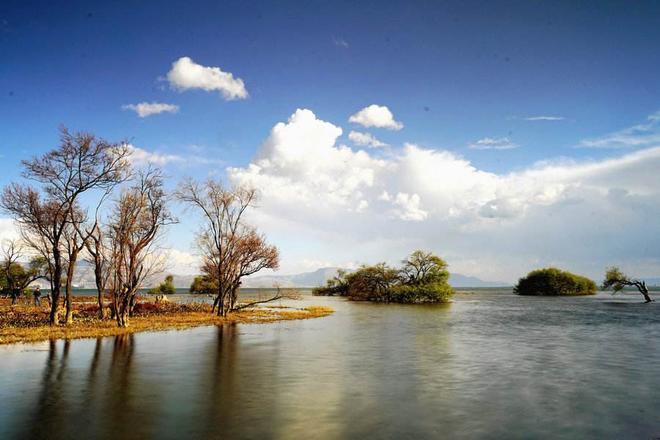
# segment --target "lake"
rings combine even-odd
[[[506,291],[483,291],[456,294],[453,304],[436,306],[388,305],[349,302],[341,298],[310,297],[291,303],[300,307],[314,304],[332,306],[337,312],[326,318],[261,325],[221,326],[89,340],[61,341],[26,345],[0,346],[0,439],[238,438],[327,439],[514,438],[651,439],[660,437],[660,308],[658,303],[642,305],[640,296],[629,294],[571,298],[518,297]]]

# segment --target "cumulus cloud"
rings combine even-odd
[[[349,122],[358,124],[367,127],[371,127],[384,128],[392,130],[400,130],[403,128],[403,124],[395,120],[393,114],[387,106],[382,106],[373,104],[360,110],[349,118]]]
[[[236,77],[231,73],[223,71],[220,67],[209,67],[198,64],[188,57],[181,57],[173,63],[170,71],[168,72],[167,77],[171,87],[181,91],[192,89],[201,89],[207,91],[219,91],[225,100],[231,100],[244,99],[248,97],[248,93],[241,78]]]
[[[15,240],[19,238],[18,230],[14,221],[10,218],[0,218],[0,244],[1,244],[9,240]]]
[[[509,138],[505,137],[501,138],[494,138],[486,137],[475,142],[469,145],[469,148],[479,150],[506,150],[518,148],[518,145],[512,142]]]
[[[660,274],[660,225],[656,220],[660,215],[660,146],[598,161],[546,161],[516,172],[499,174],[479,169],[466,159],[450,152],[409,144],[384,159],[337,143],[343,129],[318,118],[309,110],[298,110],[286,121],[275,125],[250,164],[244,167],[228,168],[228,177],[231,183],[252,185],[260,191],[259,209],[253,211],[252,218],[270,237],[279,238],[284,248],[291,239],[312,253],[306,257],[340,261],[347,258],[363,262],[396,261],[414,248],[425,248],[439,253],[449,260],[452,270],[489,279],[512,281],[535,266],[554,264],[595,277],[601,276],[605,265],[628,263],[635,273],[640,268]]]
[[[172,104],[161,103],[155,102],[142,102],[137,104],[131,104],[123,105],[122,108],[124,110],[130,110],[135,112],[140,118],[144,118],[154,114],[167,113],[177,113],[179,110],[179,106]]]
[[[643,123],[617,131],[608,134],[604,136],[585,139],[580,142],[578,146],[588,148],[603,148],[607,149],[628,148],[636,148],[652,146],[660,143],[660,111],[659,111],[647,117],[647,120]]]
[[[360,132],[356,131],[350,131],[348,137],[354,144],[362,146],[366,146],[376,148],[388,145],[376,138],[376,137],[369,133]]]
[[[173,248],[166,251],[166,260],[169,266],[167,269],[173,273],[180,275],[195,275],[200,273],[201,260],[200,257],[189,252]]]

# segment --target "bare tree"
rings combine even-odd
[[[109,222],[108,236],[110,248],[111,278],[114,315],[119,327],[129,326],[129,317],[135,302],[135,295],[146,278],[163,269],[163,257],[159,255],[157,243],[164,226],[176,222],[166,206],[166,195],[163,188],[163,178],[159,171],[151,169],[139,175],[137,183],[123,192],[115,205],[114,213]]]
[[[105,319],[103,298],[110,275],[110,265],[105,236],[103,230],[97,221],[88,231],[88,238],[85,242],[86,249],[89,256],[88,261],[92,263],[94,267],[95,282],[97,291],[97,299],[99,310],[99,319]]]
[[[635,287],[642,295],[646,304],[655,301],[650,297],[648,288],[645,281],[632,278],[623,273],[618,267],[611,267],[607,269],[602,287],[605,289],[612,287],[615,293],[621,291],[626,287]]]
[[[40,190],[29,186],[13,183],[5,188],[2,197],[2,206],[17,222],[28,242],[36,246],[38,251],[49,259],[52,273],[51,279],[52,293],[50,320],[51,326],[59,323],[58,309],[65,263],[66,243],[65,232],[71,225],[73,211],[82,194],[91,190],[98,189],[106,192],[127,178],[130,168],[128,158],[130,151],[126,144],[112,144],[87,133],[71,133],[65,128],[61,128],[60,146],[41,156],[23,161],[24,177],[37,183],[41,186]]]
[[[175,195],[181,201],[201,212],[203,220],[201,228],[197,235],[197,242],[203,258],[201,270],[211,280],[216,288],[216,295],[212,310],[223,316],[236,309],[238,292],[242,278],[266,268],[276,269],[279,264],[279,256],[277,248],[267,244],[264,236],[257,233],[256,229],[244,223],[243,216],[246,210],[254,203],[256,196],[255,190],[240,187],[226,190],[220,182],[209,180],[202,184],[189,179],[181,183]],[[276,297],[258,302],[267,302],[280,298]]]

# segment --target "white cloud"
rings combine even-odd
[[[528,117],[525,117],[524,120],[529,121],[560,121],[565,119],[564,117],[560,116],[532,116]]]
[[[403,124],[395,120],[393,114],[387,106],[381,106],[373,104],[360,110],[349,118],[349,122],[359,124],[365,127],[371,127],[384,128],[392,130],[400,130],[403,128]]]
[[[588,148],[603,148],[607,149],[628,148],[635,148],[646,147],[660,144],[660,111],[659,111],[647,117],[647,121],[600,137],[591,138],[582,140],[578,146]]]
[[[15,240],[19,239],[19,235],[18,230],[15,223],[13,219],[9,218],[0,218],[0,244],[1,244],[8,240]]]
[[[207,91],[219,91],[225,100],[245,99],[249,96],[242,79],[234,77],[232,73],[222,71],[220,67],[208,67],[195,63],[190,57],[182,57],[173,63],[170,71],[168,72],[167,77],[171,87],[183,91],[191,89],[201,89]]]
[[[137,113],[139,117],[143,118],[147,117],[151,115],[163,113],[177,113],[179,110],[179,106],[172,104],[161,103],[155,102],[143,102],[136,104],[131,104],[123,105],[122,108],[124,110],[131,110]]]
[[[363,262],[396,261],[415,248],[430,249],[446,257],[455,271],[492,279],[512,280],[534,267],[553,263],[594,277],[601,276],[606,265],[625,263],[660,272],[660,212],[660,147],[599,161],[547,161],[514,173],[498,174],[478,169],[467,160],[448,151],[430,149],[410,144],[383,159],[340,144],[341,128],[319,119],[310,110],[297,110],[286,123],[277,123],[253,160],[248,166],[228,169],[228,179],[235,184],[251,184],[261,192],[260,206],[249,215],[285,251],[295,251],[298,260],[303,257],[341,261],[347,258]],[[287,260],[282,265],[295,270]]]
[[[376,137],[369,133],[360,132],[354,131],[350,131],[348,137],[354,144],[362,146],[367,146],[375,148],[386,146],[387,144],[377,139]]]
[[[180,156],[171,154],[166,154],[154,152],[150,152],[141,148],[129,144],[130,156],[131,161],[134,165],[155,164],[153,165],[163,166],[169,163],[176,162],[184,162],[184,158]]]
[[[500,138],[494,138],[486,137],[475,142],[469,145],[469,148],[479,150],[506,150],[518,148],[519,146],[506,137]]]
[[[201,260],[199,256],[177,249],[168,249],[166,253],[168,265],[167,270],[178,275],[195,275],[200,273]]]
[[[410,194],[399,192],[394,199],[393,204],[397,207],[392,211],[396,216],[403,220],[410,221],[423,221],[428,217],[428,213],[420,208],[420,198],[418,194]]]
[[[336,46],[344,48],[349,48],[349,45],[347,41],[342,38],[333,38],[333,42]]]

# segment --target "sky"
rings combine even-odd
[[[513,281],[535,267],[552,265],[600,279],[606,266],[617,264],[637,276],[660,276],[660,4],[656,2],[448,2],[426,1],[384,2],[149,2],[37,2],[4,0],[0,6],[0,186],[20,179],[20,161],[58,146],[58,127],[88,131],[109,140],[130,142],[135,166],[157,165],[164,169],[171,190],[182,177],[222,179],[227,185],[250,185],[260,191],[260,201],[248,218],[281,250],[281,273],[296,273],[327,266],[347,266],[384,261],[395,264],[417,247],[444,256],[452,271],[495,281]],[[181,222],[166,231],[174,273],[195,273],[197,259],[194,246],[195,214],[173,206]],[[16,234],[10,218],[0,212],[0,240]]]

